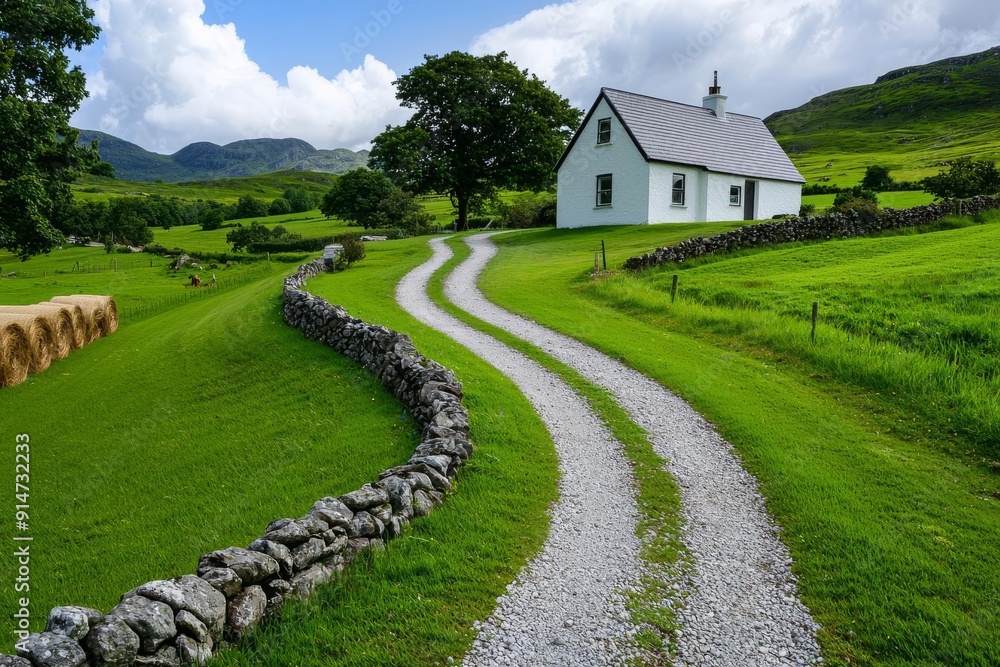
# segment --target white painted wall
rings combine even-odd
[[[664,163],[649,163],[649,220],[651,224],[705,221],[705,192],[708,185],[706,171],[696,168]],[[686,175],[686,201],[684,206],[677,206],[672,204],[673,173],[681,173]]]
[[[707,194],[707,215],[705,220],[714,222],[721,221],[738,221],[744,219],[744,205],[746,193],[746,178],[741,176],[715,173],[708,173],[709,186]],[[741,203],[737,206],[730,205],[730,192],[731,186],[739,186],[741,190]]]
[[[768,219],[774,216],[787,214],[798,215],[801,206],[802,198],[801,192],[802,188],[801,184],[781,181],[767,180],[761,180],[758,194],[757,219]]]
[[[646,224],[649,220],[649,167],[641,154],[606,102],[602,100],[558,172],[557,225],[560,229],[601,225],[623,225]],[[609,173],[613,175],[613,204],[609,207],[596,208],[596,176]],[[597,146],[598,120],[612,118],[611,144]]]

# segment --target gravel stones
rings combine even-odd
[[[445,314],[430,301],[425,292],[426,281],[447,257],[435,244],[435,258],[409,274],[397,287],[397,301],[416,318],[458,341],[513,379],[542,417],[558,450],[560,462],[560,498],[551,511],[551,530],[542,552],[530,563],[499,599],[496,612],[482,625],[464,664],[468,665],[622,665],[630,658],[625,645],[636,630],[626,609],[624,591],[636,586],[642,573],[635,528],[638,517],[630,468],[621,449],[581,397],[558,377],[531,360]],[[444,474],[460,455],[453,453],[416,456],[412,461]],[[437,492],[421,488],[413,491],[415,516],[431,510],[438,501]],[[449,415],[434,421],[436,427],[461,432],[468,424]],[[412,471],[396,469],[396,476]],[[423,486],[424,480],[417,478],[414,483]]]
[[[815,621],[797,597],[790,555],[765,507],[755,479],[744,470],[731,447],[690,406],[652,380],[589,347],[501,309],[487,301],[475,287],[476,277],[496,251],[488,237],[469,237],[473,255],[449,277],[444,288],[449,299],[472,314],[533,343],[611,393],[637,424],[651,434],[654,448],[668,463],[668,468],[680,487],[686,524],[681,536],[694,560],[694,572],[673,583],[686,598],[678,613],[684,630],[677,642],[682,663],[708,665],[811,664],[819,659]]]

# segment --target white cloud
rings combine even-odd
[[[318,148],[362,148],[389,123],[400,123],[410,115],[399,107],[392,82],[398,77],[390,68],[370,55],[355,70],[344,70],[330,80],[311,67],[296,67],[288,72],[284,85],[262,70],[248,56],[234,25],[210,25],[201,20],[206,8],[203,0],[98,0],[92,3],[98,20],[104,30],[105,47],[100,72],[89,77],[90,96],[74,119],[75,126],[103,131],[161,152],[173,152],[191,142],[206,140],[221,143],[257,137],[293,137],[307,140]]]
[[[873,0],[774,0],[764,3],[735,0],[575,0],[538,9],[516,21],[481,34],[471,45],[475,53],[507,52],[520,66],[528,68],[581,108],[590,105],[603,85],[700,105],[714,70],[720,70],[720,81],[732,110],[761,116],[800,105],[815,96],[844,87],[868,83],[889,70],[982,50],[1000,44],[1000,15],[976,0],[900,0],[890,3]]]

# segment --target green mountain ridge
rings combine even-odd
[[[164,155],[148,151],[135,144],[98,131],[81,130],[79,142],[88,145],[94,140],[98,141],[101,158],[114,166],[117,176],[124,180],[140,182],[154,182],[158,180],[173,183],[187,181],[253,176],[282,171],[307,171],[338,174],[367,165],[368,151],[355,152],[347,149],[319,150],[301,139],[254,139],[238,141],[222,146],[208,142],[200,142],[189,145],[172,155]]]
[[[914,180],[937,173],[940,168],[959,156],[997,160],[1000,156],[1000,50],[1000,45],[983,52],[897,69],[878,77],[874,83],[842,89],[818,96],[800,107],[771,114],[764,122],[809,182],[828,181],[840,185],[854,185],[867,164],[884,164],[893,169],[898,179]]]

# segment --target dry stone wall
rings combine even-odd
[[[681,263],[689,259],[706,255],[799,241],[858,237],[898,228],[922,226],[956,213],[974,215],[987,210],[1000,208],[1000,197],[982,196],[962,201],[953,200],[902,210],[884,209],[876,216],[866,216],[856,211],[816,216],[798,217],[778,222],[749,225],[708,238],[698,237],[686,240],[674,246],[659,248],[650,253],[628,259],[623,266],[626,270],[639,270],[668,263]]]
[[[272,521],[261,536],[246,547],[231,547],[201,556],[196,573],[168,580],[150,582],[123,595],[120,604],[106,614],[83,607],[59,607],[52,610],[44,632],[32,635],[17,645],[18,656],[0,656],[0,667],[42,667],[125,666],[170,667],[202,663],[228,643],[240,642],[257,624],[278,612],[289,598],[305,599],[339,573],[364,549],[382,548],[387,541],[401,534],[413,520],[433,512],[452,488],[455,473],[473,452],[468,433],[468,414],[461,402],[462,386],[448,369],[418,353],[407,336],[350,317],[344,310],[302,290],[307,280],[327,269],[321,260],[300,267],[284,284],[283,309],[285,322],[366,366],[406,406],[422,429],[421,441],[406,464],[382,472],[378,479],[344,495],[319,499],[304,517]]]

